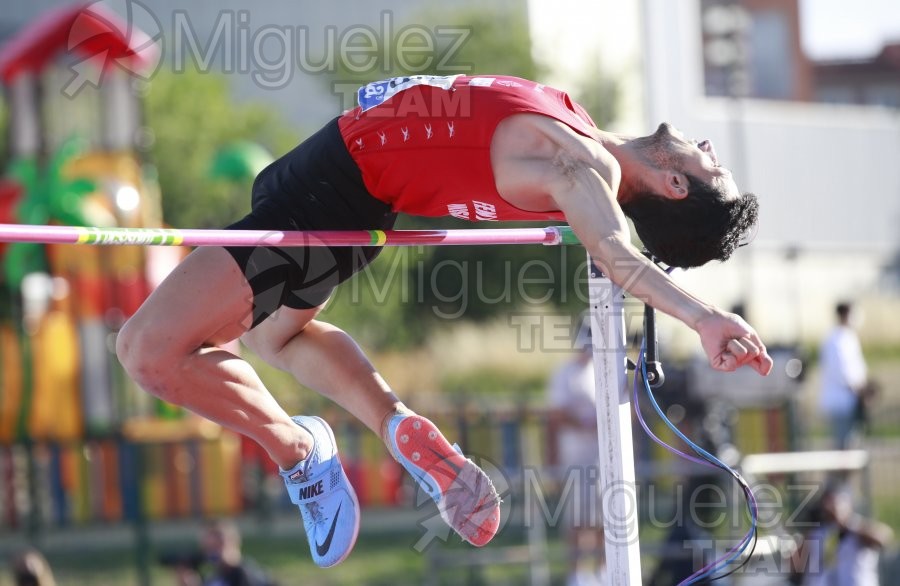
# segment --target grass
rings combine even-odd
[[[380,535],[361,536],[353,553],[344,563],[327,570],[318,569],[312,562],[305,539],[301,536],[277,539],[260,537],[246,539],[243,548],[245,555],[251,558],[282,585],[309,583],[325,586],[348,584],[388,584],[421,583],[425,572],[425,557],[408,548],[399,547],[398,543],[414,542],[414,538],[402,539]],[[111,548],[104,551],[56,554],[50,553],[48,558],[55,572],[58,583],[62,586],[140,586],[134,551],[130,549]],[[151,584],[172,584],[176,578],[171,570],[158,564],[154,562],[150,569]],[[193,546],[190,540],[178,543],[157,544],[156,550],[179,551],[191,551]],[[0,585],[6,586],[7,582],[0,578]]]
[[[434,543],[433,548],[419,554],[413,547],[422,534],[416,529],[363,532],[352,555],[340,565],[326,570],[315,567],[308,554],[306,542],[299,530],[288,535],[278,532],[268,535],[263,529],[245,538],[243,551],[282,585],[314,583],[323,586],[355,585],[384,586],[400,584],[485,585],[521,584],[529,582],[529,569],[527,565],[492,563],[484,566],[466,567],[460,562],[467,556],[498,555],[504,546],[525,544],[525,536],[520,528],[509,526],[485,549],[476,550],[458,541]],[[143,586],[139,580],[134,552],[128,540],[114,544],[60,552],[51,551],[48,556],[60,586]],[[156,538],[150,571],[151,585],[166,585],[175,583],[174,573],[154,562],[161,551],[190,551],[194,546],[193,535],[187,530],[175,538]],[[547,557],[553,585],[562,583],[566,572],[565,546],[557,531],[549,529]],[[654,544],[659,545],[666,532],[645,525],[641,533],[641,542],[647,547],[642,560],[643,571],[649,576],[657,564]],[[900,504],[893,498],[882,497],[873,504],[876,517],[900,532]],[[0,571],[0,586],[13,586],[7,574]],[[432,564],[435,553],[448,560],[439,568]]]
[[[395,535],[370,535],[361,537],[352,555],[342,564],[327,570],[318,569],[312,562],[304,539],[272,541],[268,540],[252,541],[246,544],[245,551],[264,568],[271,570],[271,574],[280,584],[316,583],[324,586],[346,584],[359,584],[384,585],[402,583],[405,579],[420,584],[425,573],[424,557],[407,547],[397,546],[402,543],[414,543],[414,535],[407,539],[400,539]]]
[[[900,535],[900,503],[894,498],[878,498],[873,504],[873,514],[877,519],[891,527],[897,535]]]
[[[402,584],[424,584],[431,577],[439,584],[520,584],[528,581],[528,567],[521,565],[491,565],[462,570],[456,563],[436,570],[430,564],[431,549],[419,553],[412,547],[421,536],[417,531],[361,534],[352,555],[338,566],[324,570],[313,565],[304,536],[299,531],[293,535],[279,538],[261,535],[245,538],[243,551],[281,585],[314,583],[318,586],[356,585],[383,586]],[[76,552],[49,552],[47,556],[60,586],[141,586],[134,550],[125,543],[113,547],[93,548]],[[156,543],[150,573],[151,585],[175,584],[175,573],[155,562],[160,552],[192,551],[195,546],[190,536]],[[482,552],[493,554],[504,546],[522,544],[521,532],[512,530],[499,535],[488,549],[477,550],[458,542],[433,544],[443,554],[478,555]],[[552,573],[560,580],[565,573],[563,544],[551,534],[549,544]],[[0,572],[0,586],[13,586],[6,572]]]

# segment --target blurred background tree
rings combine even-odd
[[[164,219],[172,226],[186,228],[220,228],[244,216],[250,209],[249,185],[240,185],[211,179],[211,168],[217,151],[227,144],[241,140],[257,142],[273,153],[281,154],[297,144],[298,134],[287,126],[277,112],[263,104],[234,102],[225,76],[189,70],[183,73],[161,71],[150,85],[145,98],[146,121],[154,136],[150,152],[151,162],[157,167],[162,197]]]
[[[574,98],[590,115],[599,128],[607,128],[609,124],[616,119],[616,105],[620,96],[620,87],[617,80],[599,75],[600,69],[599,64],[596,68],[598,75],[589,77],[587,81],[582,81],[577,88],[573,88],[571,92]]]
[[[341,82],[355,81],[363,83],[394,76],[414,74],[445,75],[463,72],[470,74],[478,73],[511,75],[531,79],[538,79],[545,69],[532,58],[529,31],[525,11],[511,11],[486,6],[479,8],[469,8],[461,10],[427,9],[410,20],[433,31],[441,28],[465,29],[468,33],[460,47],[453,46],[458,42],[454,35],[436,35],[434,53],[424,52],[420,62],[413,55],[408,58],[408,64],[417,67],[414,72],[402,69],[396,56],[400,54],[397,42],[399,35],[389,39],[393,44],[389,47],[377,47],[375,64],[362,72],[353,70],[341,59],[334,77]],[[449,57],[445,64],[443,59],[433,58],[428,67],[424,67],[426,55],[437,55]]]

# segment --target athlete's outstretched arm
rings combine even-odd
[[[615,165],[614,161],[604,161],[603,155],[580,141],[573,141],[572,145],[560,148],[554,161],[547,189],[590,254],[610,279],[636,297],[683,322],[696,331],[713,368],[729,372],[746,364],[765,376],[771,370],[772,361],[757,333],[738,316],[724,312],[698,299],[683,289],[632,245],[626,219],[615,199],[615,193],[600,171],[605,163]]]

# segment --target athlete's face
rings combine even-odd
[[[662,123],[653,135],[639,140],[643,142],[647,149],[647,153],[652,163],[659,168],[676,171],[691,175],[704,182],[712,184],[728,199],[736,199],[741,195],[730,170],[720,164],[711,140],[698,141],[686,139],[684,135],[668,123]]]

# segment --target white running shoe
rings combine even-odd
[[[292,502],[299,506],[313,561],[322,568],[331,567],[343,561],[350,553],[357,539],[360,522],[360,511],[357,497],[341,465],[333,433],[329,425],[319,417],[309,416],[294,416],[293,421],[308,431],[314,439],[314,445],[307,458],[289,470],[280,472]]]

